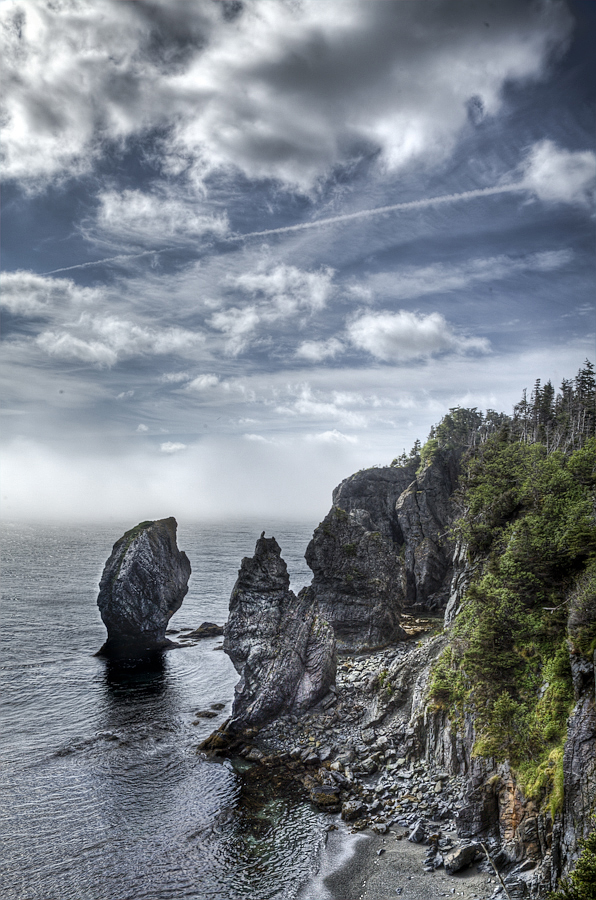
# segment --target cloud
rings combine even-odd
[[[173,442],[169,441],[160,444],[160,451],[166,453],[170,454],[177,453],[183,450],[187,449],[187,445],[183,443],[177,442]]]
[[[396,171],[416,160],[434,161],[448,155],[463,127],[469,127],[470,103],[486,117],[498,114],[504,84],[542,77],[553,52],[565,49],[573,19],[561,0],[520,5],[516,0],[434,3],[431,16],[423,3],[369,3],[358,0],[304,0],[300,3],[278,0],[244,5],[232,21],[221,4],[158,1],[150,4],[73,0],[67,4],[6,0],[0,6],[2,22],[4,167],[6,175],[34,186],[62,177],[85,173],[103,154],[138,136],[153,137],[156,155],[169,175],[184,173],[201,182],[213,172],[233,168],[252,178],[274,178],[288,187],[308,190],[337,166],[375,150],[381,166]]]
[[[111,367],[121,359],[144,355],[151,355],[173,353],[181,353],[203,343],[205,337],[200,333],[174,327],[160,329],[147,327],[113,316],[99,317],[84,313],[69,330],[49,330],[41,333],[36,339],[36,344],[48,355],[66,359],[77,359],[104,367]]]
[[[346,347],[336,338],[331,338],[325,341],[318,341],[312,340],[303,342],[298,348],[295,355],[310,362],[316,363],[328,358],[333,358],[342,353]]]
[[[400,309],[398,313],[382,312],[366,313],[356,318],[348,325],[347,333],[354,346],[367,351],[378,359],[388,362],[400,363],[448,352],[457,353],[489,353],[489,342],[482,338],[468,338],[455,332],[439,312],[423,315]]]
[[[196,212],[201,200],[195,196],[183,198],[170,195],[167,189],[162,188],[152,193],[146,193],[139,190],[109,191],[99,195],[99,208],[92,228],[102,237],[115,241],[135,242],[144,245],[163,246],[165,240],[169,243],[192,241],[207,234],[223,237],[228,231],[229,226],[226,214],[212,215]]]
[[[318,311],[324,308],[333,291],[332,281],[334,273],[333,269],[324,267],[317,271],[305,271],[293,266],[281,264],[271,270],[244,274],[229,278],[230,284],[257,297],[261,296],[272,303],[268,311],[270,317],[293,315],[300,309]]]
[[[256,328],[260,320],[259,314],[253,306],[249,306],[242,309],[235,307],[222,311],[213,314],[208,322],[212,327],[222,332],[228,336],[226,351],[229,355],[237,355],[247,347],[250,341],[250,335]]]
[[[542,201],[556,203],[568,203],[583,206],[589,205],[594,191],[596,176],[596,154],[592,151],[568,151],[557,146],[553,141],[544,140],[532,146],[521,168],[524,186],[530,190]]]
[[[197,391],[201,392],[217,386],[220,382],[219,376],[213,374],[201,374],[195,378],[186,385],[186,390]]]
[[[313,390],[310,384],[306,383],[299,386],[295,389],[289,389],[285,402],[276,406],[276,412],[285,415],[295,416],[312,419],[324,419],[330,421],[336,420],[351,427],[358,428],[367,428],[368,418],[365,411],[357,411],[351,408],[355,405],[355,395],[338,393],[337,391],[325,392]]]
[[[82,306],[97,303],[104,293],[100,290],[78,286],[72,280],[64,278],[51,278],[28,271],[18,270],[10,272],[3,272],[0,276],[0,305],[14,314],[31,317],[48,316],[57,311],[66,310],[72,306]]]
[[[573,253],[569,250],[553,250],[534,253],[519,257],[514,257],[503,255],[468,260],[455,265],[438,263],[420,267],[400,267],[395,270],[374,275],[369,279],[368,284],[378,292],[382,292],[393,299],[401,300],[412,299],[431,294],[459,291],[476,283],[492,282],[517,276],[520,272],[551,272],[563,267],[573,260]]]
[[[164,373],[160,379],[162,383],[169,384],[175,384],[190,381],[192,376],[187,372],[174,372],[172,373]]]
[[[316,434],[309,434],[305,435],[305,439],[307,442],[311,442],[327,444],[340,444],[345,443],[354,444],[358,443],[358,439],[354,436],[347,435],[335,429]]]
[[[227,284],[236,292],[248,293],[251,297],[251,302],[241,307],[236,305],[215,312],[207,322],[211,327],[227,335],[226,354],[235,356],[244,351],[254,340],[260,325],[269,328],[273,323],[282,322],[300,316],[298,325],[304,325],[311,315],[321,311],[334,291],[333,270],[327,266],[315,271],[306,271],[290,265],[281,264],[268,271],[262,270],[227,277]]]

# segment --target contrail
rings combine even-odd
[[[419,208],[497,194],[509,192],[529,190],[524,184],[524,182],[504,186],[473,190],[465,192],[406,202],[340,215],[299,224],[243,234],[234,235],[230,240],[243,240],[247,238],[300,231],[329,224],[338,223],[363,218],[367,218],[394,211]]]
[[[296,232],[315,228],[331,224],[372,217],[395,211],[420,208],[504,193],[526,191],[530,189],[522,182],[518,183],[464,192],[405,202],[344,214],[303,223],[241,234],[233,234],[221,239],[230,242],[242,241],[249,238]],[[41,274],[48,275],[85,268],[116,261],[138,258],[153,254],[165,252],[174,248],[167,247],[134,254],[121,254],[116,256],[55,269]]]
[[[164,252],[173,248],[166,247],[161,249],[145,251],[140,253],[132,254],[121,254],[116,256],[65,267],[58,268],[41,274],[46,275],[90,267],[109,262],[143,257],[145,256]]]

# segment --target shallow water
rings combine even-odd
[[[203,760],[195,747],[228,715],[237,675],[227,657],[216,648],[222,639],[206,639],[191,647],[169,651],[145,666],[116,666],[93,655],[106,637],[96,605],[97,584],[112,545],[133,522],[98,526],[2,525],[3,556],[1,654],[2,727],[0,731],[0,816],[3,838],[0,854],[0,897],[13,900],[169,900],[180,898],[235,900],[295,899],[315,870],[327,819],[297,798],[276,796],[266,785],[256,786],[226,763]],[[179,527],[178,544],[189,556],[193,570],[188,595],[170,625],[176,629],[195,628],[204,620],[222,624],[241,558],[252,554],[262,523],[230,522]],[[289,567],[294,591],[310,581],[311,574],[302,558],[314,524],[279,522],[272,527]],[[216,719],[195,720],[194,712],[220,702],[227,704]]]

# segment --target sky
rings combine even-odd
[[[332,487],[361,467],[389,464],[455,405],[510,412],[525,387],[574,376],[586,358],[594,359],[594,45],[596,41],[596,4],[587,0],[0,0],[2,79],[2,356],[1,512],[5,520],[127,520],[175,516],[181,521],[247,516],[321,519],[329,509]]]

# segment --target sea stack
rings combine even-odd
[[[236,687],[230,727],[234,730],[263,725],[282,713],[301,713],[316,705],[335,683],[336,669],[335,639],[332,629],[320,615],[316,601],[306,588],[297,596],[289,589],[289,574],[275,538],[265,538],[264,533],[258,541],[252,558],[244,558],[231,596],[229,618],[224,631],[224,649],[242,678]]]
[[[177,523],[174,517],[143,522],[125,533],[115,544],[103,571],[97,603],[109,637],[99,652],[103,655],[116,656],[138,656],[150,651],[175,646],[165,635],[165,630],[172,615],[179,609],[188,590],[188,581],[191,571],[190,563],[185,553],[178,550],[176,539]]]

